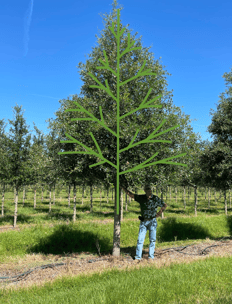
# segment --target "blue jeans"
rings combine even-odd
[[[145,238],[147,230],[148,228],[149,230],[149,238],[150,242],[149,249],[149,254],[148,258],[154,259],[154,255],[156,238],[157,220],[156,218],[152,218],[154,219],[141,221],[140,222],[139,234],[137,243],[136,254],[135,259],[141,259],[142,257],[142,253],[143,245]]]

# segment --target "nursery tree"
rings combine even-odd
[[[5,128],[4,119],[2,120],[0,120],[0,182],[2,186],[2,210],[1,215],[4,216],[4,204],[5,186],[8,184],[10,184],[10,166],[9,155],[10,153],[9,149],[9,145],[10,139],[6,136],[5,132]]]
[[[105,180],[105,175],[103,171],[99,171],[98,169],[94,169],[88,170],[87,164],[85,158],[82,159],[83,168],[84,169],[80,170],[80,160],[76,157],[70,155],[60,156],[59,154],[59,160],[57,153],[61,150],[66,151],[64,150],[71,151],[69,150],[76,151],[75,145],[71,144],[61,144],[60,142],[62,138],[66,138],[60,135],[65,132],[61,130],[66,126],[65,118],[62,123],[57,121],[53,124],[51,124],[49,128],[51,128],[54,135],[56,132],[56,137],[50,138],[48,149],[50,156],[53,161],[54,166],[59,166],[58,173],[59,178],[65,181],[65,185],[73,185],[74,187],[78,185],[94,187],[92,186],[98,186],[99,182]],[[94,164],[95,160],[90,158],[90,164]],[[92,201],[91,203],[91,209],[92,207]],[[74,221],[75,219],[75,214],[74,215]],[[73,212],[75,213],[75,208]]]
[[[120,38],[125,30],[121,25],[119,19],[120,17],[119,10],[117,10],[117,28],[112,21],[112,27],[109,27],[112,34],[108,42],[108,46],[113,46],[114,50],[109,51],[107,47],[103,48],[104,59],[98,59],[103,65],[95,67],[89,63],[89,75],[92,79],[92,85],[90,79],[88,82],[89,87],[100,89],[101,94],[95,90],[92,94],[91,98],[84,97],[85,109],[82,102],[72,101],[78,108],[65,110],[65,112],[76,111],[86,115],[86,117],[78,118],[72,118],[71,121],[78,121],[75,126],[81,121],[88,120],[96,123],[91,123],[87,126],[81,123],[83,129],[85,127],[85,133],[89,133],[98,150],[98,153],[92,149],[94,145],[85,145],[65,132],[65,136],[72,140],[60,142],[78,144],[84,148],[84,151],[79,151],[61,152],[57,154],[87,154],[95,156],[98,162],[88,166],[91,168],[106,163],[105,170],[109,178],[107,169],[112,166],[110,176],[114,183],[116,191],[117,213],[115,205],[114,244],[113,255],[119,255],[120,229],[119,203],[120,197],[119,180],[119,176],[124,174],[158,164],[167,164],[187,166],[187,165],[170,161],[171,159],[184,156],[186,153],[165,158],[148,164],[159,152],[148,158],[141,164],[132,160],[136,154],[131,152],[135,147],[138,152],[142,151],[144,145],[138,146],[140,144],[159,142],[166,143],[172,143],[172,141],[163,139],[157,140],[152,140],[158,136],[164,134],[180,126],[176,125],[166,130],[162,131],[162,127],[166,121],[164,118],[157,128],[144,139],[141,130],[148,131],[148,125],[143,126],[136,112],[140,111],[143,115],[142,121],[147,121],[149,124],[149,118],[154,114],[152,110],[143,110],[146,108],[163,108],[160,104],[153,105],[152,103],[160,98],[163,94],[158,94],[158,89],[163,83],[162,79],[151,77],[148,81],[139,83],[138,77],[144,78],[149,75],[156,76],[150,69],[145,69],[146,59],[140,67],[141,58],[136,58],[131,65],[131,60],[130,51],[142,49],[139,47],[132,47],[135,42],[130,40],[130,32],[125,39],[121,47]],[[98,76],[93,74],[93,70],[98,72],[103,69],[106,69],[105,86],[99,80]],[[124,172],[121,163],[125,164],[127,160],[132,164],[132,168]],[[106,140],[101,140],[97,141],[96,138],[102,137]],[[143,91],[139,92],[139,87],[143,87]],[[87,108],[87,104],[91,105],[91,110]],[[101,101],[96,97],[100,95]],[[137,76],[135,71],[139,69]],[[108,148],[103,152],[104,147]],[[84,143],[87,138],[83,138]],[[152,84],[149,89],[149,83]],[[135,127],[139,124],[139,128]],[[149,153],[151,149],[147,149]],[[160,129],[159,133],[155,134]]]
[[[224,192],[225,208],[225,212],[227,215],[226,191],[231,188],[232,182],[232,88],[230,85],[229,89],[220,95],[219,105],[217,106],[217,110],[215,113],[211,108],[211,115],[213,115],[212,122],[210,126],[208,127],[208,131],[213,134],[214,138],[213,142],[201,157],[200,162],[203,170],[206,169],[208,173],[207,177],[206,182],[210,183],[212,181],[212,186],[218,190],[222,190]],[[226,79],[226,85],[232,84],[232,68],[229,73],[225,73],[222,77]],[[227,98],[225,95],[226,92]]]
[[[220,94],[220,99],[218,102],[217,111],[215,112],[212,108],[210,114],[213,116],[211,125],[208,128],[208,132],[212,133],[214,137],[214,141],[216,144],[219,142],[223,143],[226,147],[227,144],[231,149],[232,147],[232,67],[230,73],[224,73],[222,77],[225,78],[226,86],[229,88],[225,90],[225,93]],[[231,86],[228,85],[230,84]],[[226,94],[227,96],[224,95]]]
[[[54,188],[55,190],[56,185],[62,182],[67,175],[64,174],[63,169],[64,167],[61,165],[60,156],[58,156],[58,151],[60,151],[60,137],[56,135],[58,134],[56,130],[52,130],[45,138],[46,146],[45,156],[46,162],[45,168],[44,173],[45,171],[45,175],[43,178],[43,182],[47,184],[49,187],[50,193],[50,197],[52,188]],[[49,208],[49,212],[51,212],[51,199],[50,201]]]
[[[1,120],[0,121],[0,182],[4,185],[6,182],[7,184],[7,177],[9,172],[8,165],[9,160],[8,155],[9,152],[8,147],[8,143],[9,139],[7,137],[5,133],[5,128],[4,119],[3,119]]]
[[[140,145],[139,149],[132,149],[121,152],[125,157],[125,164],[120,164],[123,170],[129,167],[125,165],[130,158],[129,166],[133,167],[135,163],[139,164],[150,157],[154,151],[160,151],[157,157],[157,161],[167,157],[178,147],[177,143],[182,143],[186,136],[196,136],[189,129],[183,133],[183,127],[187,124],[189,115],[185,117],[178,107],[174,107],[171,103],[170,92],[167,92],[166,85],[166,81],[163,76],[165,73],[158,61],[151,60],[147,50],[133,50],[121,58],[125,70],[121,77],[127,73],[130,77],[134,76],[137,70],[135,64],[143,64],[145,59],[148,67],[158,74],[156,78],[149,76],[138,78],[134,83],[133,81],[120,88],[120,94],[126,96],[132,96],[132,100],[136,102],[137,107],[140,105],[142,98],[145,98],[150,87],[154,84],[154,89],[150,95],[155,98],[159,94],[163,94],[160,103],[164,109],[154,111],[154,108],[143,109],[125,117],[124,132],[127,135],[121,138],[120,146],[128,147],[138,125],[141,129],[137,136],[141,139],[145,139],[151,134],[151,128],[155,128],[160,125],[156,122],[166,119],[165,125],[170,128],[174,125],[181,125],[181,128],[172,129],[172,132],[162,134],[162,138],[169,140],[170,145],[163,144],[162,142],[156,142],[155,148],[153,145]],[[117,59],[117,51],[115,47],[115,37],[109,29],[111,25],[112,17],[109,17],[103,37],[99,39],[100,45],[94,49],[91,60],[88,60],[86,64],[79,64],[84,83],[81,90],[88,97],[81,98],[76,95],[73,96],[73,100],[63,100],[62,109],[56,112],[57,119],[51,123],[53,129],[57,129],[63,138],[66,139],[65,133],[73,134],[77,134],[83,143],[94,148],[93,141],[89,133],[91,129],[89,125],[91,125],[93,134],[100,146],[106,147],[106,157],[110,157],[116,164],[116,158],[114,151],[116,144],[116,138],[109,136],[109,132],[95,123],[83,121],[70,124],[71,119],[76,117],[73,112],[66,112],[65,110],[70,109],[76,101],[88,110],[95,117],[101,119],[98,106],[101,104],[103,108],[109,109],[109,113],[103,115],[110,115],[113,111],[112,98],[103,90],[93,88],[89,87],[97,82],[88,74],[89,70],[99,78],[103,79],[107,78],[116,94],[115,88],[117,84],[114,75],[107,70],[96,68],[103,51],[105,48],[110,56],[110,66],[114,64]],[[159,164],[159,166],[148,167],[144,170],[134,171],[120,176],[120,178],[126,176],[124,180],[131,188],[143,186],[146,177],[149,172],[150,183],[157,183],[160,179],[160,172],[163,167],[168,167],[167,171],[180,166],[168,166],[164,164]],[[96,157],[86,155],[72,158],[78,165],[75,171],[88,176],[94,167],[88,172],[90,159],[96,161]],[[97,171],[106,173],[109,182],[113,183],[112,174],[112,169],[110,165],[106,163]],[[73,143],[64,143],[62,151],[78,150]],[[120,101],[120,106],[125,108],[130,100],[128,98]],[[123,49],[127,47],[128,36],[122,41]],[[141,42],[137,41],[136,46],[141,46]],[[89,115],[83,114],[83,117],[89,118]],[[113,17],[117,16],[114,9]],[[176,116],[174,112],[179,112]]]
[[[24,165],[28,162],[29,157],[30,143],[31,135],[26,136],[29,132],[25,124],[25,120],[20,112],[21,112],[21,107],[15,105],[14,109],[16,114],[14,120],[8,120],[14,127],[9,129],[12,133],[6,141],[4,142],[8,144],[4,147],[8,150],[8,156],[7,171],[8,169],[7,181],[9,184],[13,184],[16,192],[15,204],[14,219],[14,228],[16,225],[17,218],[18,198],[18,191],[21,186],[28,182],[28,178],[31,169]]]
[[[195,187],[200,186],[214,187],[217,190],[221,190],[224,192],[225,210],[225,214],[227,214],[226,191],[231,188],[232,182],[232,110],[232,87],[226,90],[227,98],[224,93],[221,94],[217,111],[213,114],[213,109],[210,115],[213,115],[212,122],[208,128],[208,132],[212,133],[214,137],[212,144],[208,141],[203,141],[196,147],[192,140],[188,142],[188,146],[189,152],[183,161],[183,162],[188,164],[188,168],[183,170],[181,167],[176,176],[176,181],[183,185],[190,185]],[[226,79],[226,84],[232,83],[232,71],[229,73],[225,73],[222,77]],[[180,153],[187,150],[184,142],[180,148]]]
[[[180,124],[181,128],[172,129],[172,132],[162,134],[162,139],[171,140],[169,145],[160,142],[156,142],[155,147],[152,145],[140,145],[139,150],[137,147],[129,150],[124,150],[120,156],[125,162],[121,164],[124,171],[127,167],[125,164],[129,161],[129,169],[133,168],[136,162],[140,164],[148,159],[154,151],[160,151],[156,157],[158,161],[166,158],[178,147],[177,143],[182,143],[186,136],[195,136],[191,131],[183,132],[183,128],[186,124],[189,116],[185,117],[180,111],[178,107],[172,107],[170,100],[170,93],[165,89],[166,81],[163,76],[162,66],[157,61],[151,60],[146,48],[139,50],[141,44],[138,40],[134,50],[124,54],[120,59],[120,76],[122,82],[134,77],[146,59],[146,66],[156,73],[158,77],[150,76],[143,76],[136,79],[136,81],[130,81],[120,87],[120,93],[122,97],[120,100],[120,109],[125,113],[134,107],[138,109],[142,100],[147,98],[149,89],[153,88],[149,95],[150,99],[162,95],[159,104],[163,106],[154,111],[154,108],[142,109],[126,117],[125,115],[120,122],[123,130],[122,138],[120,138],[120,147],[126,148],[129,144],[138,126],[140,131],[137,135],[137,139],[145,139],[151,134],[151,128],[159,127],[158,122],[165,122],[166,128],[170,128]],[[104,56],[105,49],[109,57],[109,66],[116,69],[117,55],[117,48],[115,38],[110,29],[113,20],[111,16],[107,20],[106,28],[102,37],[98,39],[100,46],[93,49],[91,61],[89,59],[85,65],[79,63],[80,73],[84,82],[81,91],[86,97],[84,103],[74,95],[73,100],[75,99],[84,107],[89,104],[88,110],[92,112],[94,116],[101,120],[99,105],[104,109],[110,109],[104,115],[110,116],[110,121],[115,121],[116,104],[111,97],[103,90],[92,87],[97,82],[89,75],[89,71],[101,79],[107,79],[112,92],[116,95],[117,81],[116,77],[109,70],[102,68],[98,70],[99,58]],[[148,167],[143,170],[128,172],[119,177],[126,177],[124,180],[128,182],[129,186],[134,188],[143,186],[144,182],[148,180],[151,184],[164,183],[167,179],[160,173],[165,169],[165,173],[174,171],[176,166],[169,166],[160,163],[159,166]],[[104,146],[109,152],[106,157],[111,157],[115,164],[117,162],[114,151],[116,144],[116,138],[113,136],[109,136],[109,132],[97,124],[90,121],[88,124],[82,122],[82,131],[89,131],[82,134],[81,139],[88,140],[88,146],[93,143],[92,138],[89,138],[89,132],[99,128],[100,132],[95,131],[94,136],[99,144],[101,140]],[[127,47],[128,34],[122,37],[121,47],[124,51]],[[106,172],[108,177],[112,172],[107,162],[102,169]],[[114,9],[113,18],[116,14],[116,9]],[[80,128],[76,133],[81,135]],[[179,111],[178,116],[173,113]],[[76,117],[70,115],[70,119]],[[120,23],[120,30],[123,28]],[[71,134],[75,134],[73,129]],[[113,5],[116,6],[116,0]],[[128,33],[127,29],[124,33]]]
[[[225,97],[225,92],[220,95],[219,105],[217,106],[217,110],[215,113],[211,108],[212,122],[208,128],[208,132],[212,133],[214,139],[212,143],[208,143],[200,153],[198,160],[193,162],[201,168],[201,172],[207,172],[208,179],[207,177],[204,181],[219,190],[227,190],[231,187],[232,179],[231,171],[232,167],[232,108],[232,87],[226,90],[227,97]],[[226,84],[232,83],[232,69],[230,73],[225,73],[222,77],[226,79]]]
[[[33,142],[30,148],[28,162],[25,164],[25,168],[31,169],[30,171],[30,175],[28,179],[30,180],[30,185],[34,185],[34,208],[36,208],[36,193],[37,185],[41,184],[43,187],[48,181],[51,181],[47,178],[51,175],[53,176],[53,172],[51,166],[50,167],[51,159],[52,158],[49,159],[46,152],[47,151],[45,143],[46,143],[46,136],[44,136],[40,130],[34,125],[34,128],[36,132],[37,136],[33,135]],[[57,168],[57,162],[55,166],[53,167]]]

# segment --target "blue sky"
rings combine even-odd
[[[17,104],[24,110],[24,117],[30,130],[34,130],[33,123],[45,134],[49,133],[48,124],[44,121],[49,118],[56,118],[55,113],[60,107],[59,100],[69,97],[73,94],[80,94],[80,90],[83,83],[76,67],[80,61],[85,63],[93,47],[97,46],[97,36],[102,37],[100,31],[105,27],[101,15],[111,13],[113,0],[91,0],[83,1],[68,0],[64,1],[58,0],[9,0],[1,3],[1,15],[0,84],[0,119],[4,119],[8,124],[5,130],[9,132],[10,126],[7,119],[13,119],[13,107]],[[216,110],[219,99],[219,95],[227,89],[222,74],[230,72],[232,65],[232,25],[231,18],[232,0],[213,1],[197,0],[192,1],[180,0],[173,1],[169,0],[158,1],[154,0],[118,0],[118,7],[123,6],[120,17],[121,22],[125,27],[128,23],[133,35],[138,32],[136,38],[142,37],[141,41],[143,47],[153,46],[149,51],[153,53],[155,60],[162,57],[160,62],[165,70],[173,76],[167,76],[167,90],[173,90],[173,105],[180,107],[183,113],[198,121],[190,122],[194,132],[200,134],[203,140],[213,141],[206,129],[211,123],[210,109]]]

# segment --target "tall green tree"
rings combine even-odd
[[[142,153],[141,157],[145,157],[144,166],[140,165],[140,169],[146,171],[148,167],[157,163],[183,165],[169,160],[180,157],[186,154],[172,156],[162,159],[164,153],[161,153],[160,160],[154,163],[147,164],[153,157],[158,155],[158,152],[151,157],[147,152],[151,152],[151,148],[144,149],[144,143],[172,143],[172,141],[163,139],[157,140],[152,139],[163,134],[167,136],[167,132],[179,127],[179,124],[168,129],[161,128],[166,121],[164,118],[161,123],[157,124],[155,130],[146,137],[140,132],[141,128],[147,136],[152,119],[154,112],[149,109],[153,107],[163,108],[161,104],[153,105],[152,102],[157,101],[163,94],[158,95],[158,87],[162,88],[163,80],[156,77],[159,71],[155,73],[150,70],[145,68],[146,62],[138,51],[141,47],[133,47],[134,41],[130,39],[130,32],[123,40],[121,45],[120,38],[125,30],[120,23],[118,10],[117,26],[113,21],[99,50],[103,53],[102,59],[96,58],[104,65],[100,66],[92,61],[87,63],[87,68],[86,81],[92,90],[92,94],[89,99],[87,92],[83,102],[72,102],[79,107],[73,110],[77,111],[85,115],[85,117],[71,119],[78,120],[73,126],[81,125],[84,130],[83,141],[90,143],[90,139],[86,139],[88,132],[92,139],[92,143],[88,145],[84,145],[66,132],[65,135],[71,139],[68,143],[77,143],[83,146],[86,151],[79,151],[61,152],[58,154],[92,154],[98,162],[92,165],[87,164],[91,168],[104,163],[107,163],[103,169],[114,184],[116,190],[115,201],[120,200],[119,175],[123,175],[123,170],[120,164],[129,161],[135,169],[139,169],[138,160],[134,161],[135,157]],[[119,248],[120,238],[120,218],[115,205],[114,232],[114,240],[113,255],[118,255],[120,252]],[[92,126],[88,126],[78,122],[87,120],[92,121]],[[141,76],[146,77],[146,81],[138,82],[137,78]],[[138,57],[133,63],[132,55]],[[99,154],[97,154],[94,150],[96,144]],[[135,112],[141,111],[139,117]],[[79,137],[81,132],[77,132],[74,136],[79,135]],[[137,172],[132,169],[127,172]],[[73,109],[68,109],[64,111],[72,111]],[[137,173],[137,180],[140,174],[141,173]],[[102,84],[105,77],[105,85]],[[133,54],[129,53],[132,48]],[[119,141],[121,150],[119,152]],[[98,75],[94,75],[95,70]],[[95,86],[97,82],[100,86]],[[138,90],[141,89],[140,96]],[[143,110],[148,107],[147,111]],[[141,147],[137,146],[142,143]]]
[[[184,136],[182,128],[187,119],[180,112],[178,117],[173,113],[180,109],[177,107],[173,108],[170,101],[171,97],[165,86],[166,86],[165,74],[158,60],[152,60],[147,48],[141,50],[137,49],[142,46],[140,41],[136,41],[134,45],[136,49],[123,55],[120,59],[120,77],[121,83],[135,76],[143,64],[146,59],[145,67],[158,75],[156,77],[148,75],[140,77],[120,87],[120,114],[125,115],[133,109],[138,108],[150,90],[149,101],[162,95],[157,104],[162,105],[159,109],[149,108],[143,109],[132,114],[125,117],[120,121],[121,125],[122,135],[120,139],[120,146],[127,147],[133,137],[138,126],[140,131],[137,135],[137,140],[145,139],[151,134],[151,130],[158,127],[165,120],[165,129],[171,128],[179,123],[181,127],[162,135],[162,140],[169,140],[170,146],[161,142],[157,142],[153,145],[142,144],[144,147],[138,147],[122,152],[120,156],[124,161],[129,161],[131,168],[134,167],[135,162],[141,163],[149,158],[154,151],[160,151],[155,159],[160,160],[172,156],[169,151],[175,151],[178,142],[182,141]],[[112,16],[105,18],[106,22],[102,37],[98,38],[99,46],[94,48],[90,58],[85,65],[80,63],[79,66],[81,77],[84,83],[81,89],[81,93],[86,97],[84,103],[80,103],[89,111],[92,110],[93,116],[101,120],[101,116],[99,108],[100,103],[105,111],[104,115],[110,122],[114,122],[114,130],[116,130],[115,114],[117,105],[113,98],[103,90],[93,87],[97,82],[88,74],[90,72],[105,85],[104,80],[107,80],[112,93],[116,96],[117,80],[110,70],[102,69],[98,69],[99,65],[99,57],[105,61],[103,49],[105,50],[108,57],[109,65],[115,72],[116,68],[117,59],[117,46],[115,37],[110,30],[113,21],[116,14],[116,9],[117,1],[114,1],[114,10]],[[88,130],[85,135],[78,137],[88,139],[89,143],[93,142],[89,135],[90,130],[96,129],[94,136],[98,143],[102,137],[106,138],[103,143],[112,161],[116,162],[115,153],[113,152],[116,145],[116,137],[108,135],[108,131],[97,123],[87,122],[89,123],[81,122],[84,131]],[[145,180],[150,180],[150,182],[155,184],[160,180],[161,170],[168,166],[160,164],[159,166],[147,167],[146,170],[140,170],[125,174],[126,179],[131,182],[130,186],[134,188],[143,186]],[[129,31],[125,30],[126,35],[122,36],[121,49],[125,50],[127,46],[128,36]],[[103,169],[109,175],[112,171],[106,163]],[[169,166],[168,170],[173,171],[173,168],[178,166]],[[136,39],[130,39],[131,44]],[[123,28],[120,23],[120,30]],[[76,94],[73,99],[77,99]],[[78,99],[78,103],[82,102]]]
[[[131,166],[134,166],[134,162],[140,163],[150,157],[152,152],[156,151],[160,151],[157,156],[157,160],[161,160],[165,157],[170,156],[170,152],[174,154],[174,150],[178,147],[177,143],[182,142],[186,135],[183,131],[183,127],[187,122],[189,116],[184,117],[179,108],[172,105],[170,93],[166,90],[167,83],[164,76],[165,74],[160,63],[151,59],[151,56],[145,48],[144,50],[133,50],[131,56],[127,54],[121,58],[120,65],[124,65],[125,68],[122,74],[123,80],[134,76],[143,63],[145,58],[147,67],[157,74],[154,82],[154,77],[147,76],[136,79],[131,86],[122,86],[120,89],[120,95],[125,98],[120,98],[120,108],[123,108],[123,114],[126,114],[127,105],[131,104],[130,95],[138,107],[143,99],[145,98],[150,87],[155,86],[149,97],[154,98],[161,94],[163,95],[159,103],[163,108],[154,110],[153,108],[143,109],[126,117],[122,122],[124,124],[122,132],[121,141],[124,147],[128,146],[135,133],[136,127],[140,127],[143,131],[138,133],[137,137],[144,140],[151,133],[150,128],[156,129],[164,119],[168,120],[165,123],[166,128],[171,128],[177,124],[182,126],[162,135],[162,139],[173,141],[169,145],[158,142],[153,145],[142,145],[138,148],[123,151],[124,155],[128,154]],[[106,29],[103,30],[103,34],[99,40],[99,46],[93,50],[92,57],[86,64],[79,64],[81,71],[82,79],[84,83],[81,90],[85,97],[81,98],[74,94],[71,100],[63,100],[61,109],[56,112],[57,117],[56,121],[51,122],[52,127],[58,129],[65,140],[65,133],[76,134],[87,147],[95,148],[92,138],[89,134],[92,126],[94,129],[93,134],[102,149],[106,147],[105,155],[115,161],[114,149],[117,142],[114,137],[109,136],[109,132],[97,124],[90,121],[78,121],[70,124],[70,120],[77,117],[74,112],[64,112],[68,109],[71,109],[76,101],[89,111],[95,117],[101,120],[101,117],[98,104],[102,104],[102,108],[109,110],[105,114],[111,122],[113,118],[113,108],[116,104],[108,94],[102,90],[89,87],[97,83],[88,74],[89,71],[99,79],[107,79],[113,92],[116,94],[116,83],[114,75],[109,71],[102,69],[100,70],[95,67],[99,64],[99,58],[104,58],[104,54],[102,50],[106,50],[109,55],[111,61],[110,66],[116,66],[117,56],[115,45],[115,37],[109,29],[116,14],[116,9],[114,9],[113,15],[106,19]],[[147,167],[146,170],[142,170],[125,175],[130,187],[139,187],[143,186],[145,179],[143,174],[151,176],[150,183],[156,183],[159,179],[160,168],[167,165],[158,165],[160,166]],[[86,170],[89,168],[88,161],[93,158],[96,162],[96,157],[87,155],[81,156],[76,155],[75,162],[77,158],[79,166],[81,172],[81,166],[87,176],[91,172]],[[104,168],[98,169],[105,172],[109,181],[113,183],[112,174],[112,170],[109,164],[105,164]],[[62,151],[78,150],[73,143],[66,143]],[[122,50],[127,47],[128,36],[124,35],[127,37],[122,37]],[[135,47],[141,47],[141,42],[137,41]],[[85,113],[82,117],[90,118]],[[135,88],[140,94],[135,93]],[[122,169],[127,167],[122,164]],[[117,2],[114,0],[114,8]],[[172,171],[172,167],[178,166],[169,166]],[[123,59],[127,55],[127,60]],[[176,116],[175,112],[179,112]]]

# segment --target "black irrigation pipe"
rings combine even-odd
[[[0,280],[4,280],[8,279],[8,281],[15,278],[17,279],[11,282],[14,282],[19,280],[19,277],[25,276],[37,269],[41,269],[52,268],[60,266],[67,265],[67,263],[58,263],[56,264],[49,264],[41,266],[35,267],[35,268],[21,274],[11,277],[0,277]],[[184,254],[193,255],[199,255],[208,254],[204,251],[210,247],[223,246],[223,244],[219,245],[212,245],[207,247],[199,253],[197,254],[193,254],[182,252],[184,249],[188,247],[197,244],[191,244],[189,245],[180,247],[176,247],[163,249],[161,253],[157,254],[155,254],[155,256],[164,254],[169,251],[172,250],[174,250]],[[96,258],[98,259],[93,259],[86,261],[89,263],[106,260],[110,259],[108,258]],[[217,241],[223,241],[223,239],[231,239],[231,237],[224,237],[221,239]],[[75,263],[68,263],[71,264],[78,264],[77,262]],[[131,257],[126,257],[127,259],[131,259]]]

